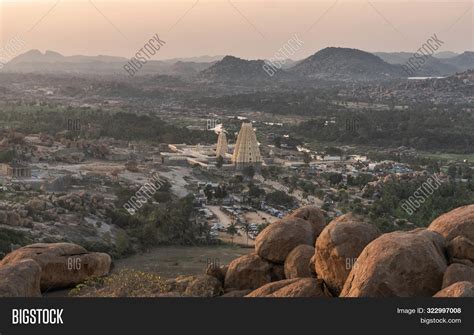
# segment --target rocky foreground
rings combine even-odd
[[[288,216],[270,225],[259,234],[256,240],[255,252],[235,259],[228,265],[218,267],[210,266],[202,276],[182,276],[159,284],[152,291],[140,295],[159,297],[392,297],[474,297],[474,204],[458,208],[437,218],[428,228],[382,234],[376,227],[366,222],[364,218],[350,213],[337,218],[327,224],[323,214],[318,208],[312,206],[300,208]],[[64,287],[72,287],[94,277],[108,276],[111,265],[111,257],[102,253],[90,253],[75,244],[60,243],[56,244],[37,244],[21,248],[7,255],[0,263],[0,296],[40,296],[41,292]],[[107,292],[107,286],[100,288],[101,296],[130,296],[126,289],[119,293]],[[100,291],[86,290],[84,296],[93,296]],[[144,282],[152,277],[143,276]]]

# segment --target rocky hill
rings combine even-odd
[[[474,52],[467,51],[459,55],[452,53],[447,53],[445,57],[439,58],[437,54],[436,56],[427,58],[425,63],[412,75],[415,76],[448,76],[456,74],[458,72],[463,72],[474,68]],[[400,65],[409,61],[409,59],[413,57],[413,53],[405,52],[376,52],[374,54],[386,62],[395,65]]]
[[[72,291],[75,296],[112,296],[119,297],[136,296],[169,297],[309,297],[317,298],[350,297],[474,297],[474,205],[468,205],[453,210],[435,219],[427,229],[417,229],[410,231],[397,231],[383,234],[374,226],[366,222],[365,218],[350,213],[339,217],[327,224],[322,211],[312,206],[300,208],[288,216],[271,224],[258,235],[254,252],[236,259],[226,266],[209,266],[205,274],[197,276],[182,276],[172,280],[163,281],[154,274],[120,272],[111,275],[105,280],[90,281],[95,277],[107,276],[111,266],[110,256],[100,253],[90,253],[77,245],[64,243],[31,245],[14,251],[6,256],[0,263],[0,273],[3,279],[0,283],[0,296],[38,296],[43,292],[52,288],[70,287],[85,282]]]
[[[286,74],[282,71],[278,71],[272,76],[265,72],[264,68],[265,62],[262,60],[246,60],[232,56],[226,56],[220,61],[219,61],[207,69],[200,72],[198,77],[200,80],[212,82],[263,82],[261,81],[268,82],[277,78],[281,78]]]
[[[457,56],[443,60],[443,61],[453,65],[457,67],[459,71],[464,71],[472,69],[474,69],[474,52],[472,51],[467,51]]]
[[[308,79],[346,80],[381,80],[402,77],[406,76],[400,67],[385,62],[380,58],[370,53],[356,49],[328,47],[303,60],[289,70],[289,72]]]

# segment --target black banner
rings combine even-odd
[[[41,299],[0,299],[0,335],[27,334],[148,334],[152,333],[168,335],[189,333],[198,334],[253,334],[258,332],[263,335],[278,334],[370,334],[437,335],[474,334],[474,299],[465,298],[445,299],[359,299],[296,299],[216,298],[212,299],[192,298],[122,299],[88,298],[75,299],[61,298]],[[45,322],[50,324],[37,324]]]

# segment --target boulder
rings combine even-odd
[[[284,266],[284,271],[286,279],[299,278],[309,278],[313,276],[310,266],[311,259],[315,254],[315,248],[311,246],[307,245],[299,245],[290,252],[285,261]]]
[[[181,275],[173,279],[169,279],[165,281],[165,287],[166,287],[165,291],[170,292],[174,292],[180,294],[184,294],[184,293],[191,282],[193,282],[196,278],[195,276]]]
[[[326,289],[322,280],[313,278],[301,278],[295,282],[285,286],[271,294],[270,297],[303,297],[312,298],[327,297],[331,297],[331,295],[327,289]]]
[[[319,235],[326,225],[326,220],[324,215],[322,211],[318,207],[314,206],[304,206],[294,211],[290,216],[302,219],[310,222],[313,227],[316,237]]]
[[[34,261],[30,259],[25,259],[11,264],[5,265],[0,267],[0,298],[9,297],[40,297],[41,295],[40,287],[41,267]]]
[[[23,247],[14,251],[9,254],[0,262],[0,266],[16,263],[25,259],[32,259],[40,265],[41,269],[41,290],[45,291],[52,289],[71,287],[76,285],[93,276],[103,276],[109,273],[111,265],[111,257],[104,253],[87,252],[83,247],[69,243],[54,243],[50,244],[40,243]]]
[[[447,250],[449,257],[452,262],[458,259],[464,260],[468,260],[474,263],[474,242],[463,236],[457,236],[450,241],[447,246]],[[474,226],[474,221],[473,224]]]
[[[289,252],[299,245],[304,244],[314,246],[315,236],[313,227],[309,222],[299,218],[292,217],[288,217],[271,224],[267,227],[257,236],[256,240],[255,249],[258,255],[264,259],[279,264],[283,264]]]
[[[234,290],[255,289],[268,283],[271,282],[272,272],[272,264],[261,258],[257,254],[253,253],[251,254],[242,256],[232,261],[229,265],[225,278],[225,285],[226,291]]]
[[[380,232],[374,225],[364,222],[362,218],[349,213],[341,216],[331,221],[325,229],[321,233],[316,242],[315,265],[315,271],[320,279],[324,280],[333,294],[337,296],[341,291],[348,276],[357,259],[364,248],[372,241],[380,236]]]
[[[272,282],[286,279],[285,274],[284,265],[278,264],[273,264],[272,267],[271,276],[271,280]]]
[[[448,242],[458,236],[462,236],[470,240],[470,241],[474,241],[474,204],[472,205],[462,206],[440,216],[431,223],[428,229],[439,233],[445,237]]]
[[[457,282],[465,281],[469,281],[474,283],[474,266],[469,266],[462,264],[454,263],[449,266],[444,274],[443,279],[442,288],[445,288]]]
[[[253,291],[249,289],[246,290],[233,290],[226,293],[221,296],[223,298],[240,298],[244,297],[251,292]]]
[[[277,291],[282,288],[299,280],[299,278],[296,278],[292,279],[288,279],[269,283],[253,291],[247,295],[245,296],[248,297],[266,297]]]
[[[210,264],[206,270],[205,274],[216,278],[217,279],[223,284],[227,270],[227,266],[216,266],[212,264]]]
[[[36,198],[32,199],[24,206],[30,212],[34,213],[45,210],[46,208],[46,202],[43,200]]]
[[[362,252],[357,261],[357,265],[351,271],[340,295],[342,297],[426,297],[431,296],[441,289],[443,276],[447,266],[447,261],[444,255],[444,245],[438,233],[420,229],[408,232],[400,231],[384,234],[370,243]]]
[[[190,282],[185,291],[185,295],[191,297],[214,297],[219,295],[223,293],[223,290],[221,281],[214,277],[209,275],[201,275],[196,277],[193,281]]]
[[[22,219],[20,215],[16,212],[12,211],[8,211],[7,214],[6,224],[10,226],[21,226],[22,224]]]
[[[310,261],[309,265],[311,273],[311,276],[317,278],[317,274],[315,269],[316,255],[315,253],[311,258]]]
[[[451,285],[443,289],[435,294],[434,297],[448,298],[461,297],[469,297],[473,298],[474,296],[474,285],[472,282],[464,281],[462,282],[458,282]]]

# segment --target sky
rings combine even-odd
[[[134,1],[90,0],[0,0],[0,46],[5,47],[21,39],[21,47],[15,48],[15,53],[20,53],[33,49],[57,51],[65,55],[109,55],[131,57],[156,34],[166,43],[153,58],[158,59],[207,55],[232,55],[247,59],[272,58],[284,44],[296,34],[303,44],[293,56],[294,59],[302,59],[325,47],[332,46],[356,48],[371,52],[380,51],[392,52],[397,51],[416,52],[434,33],[443,43],[439,51],[461,52],[474,49],[474,1],[431,1],[355,0],[345,1],[211,0],[138,0]]]

